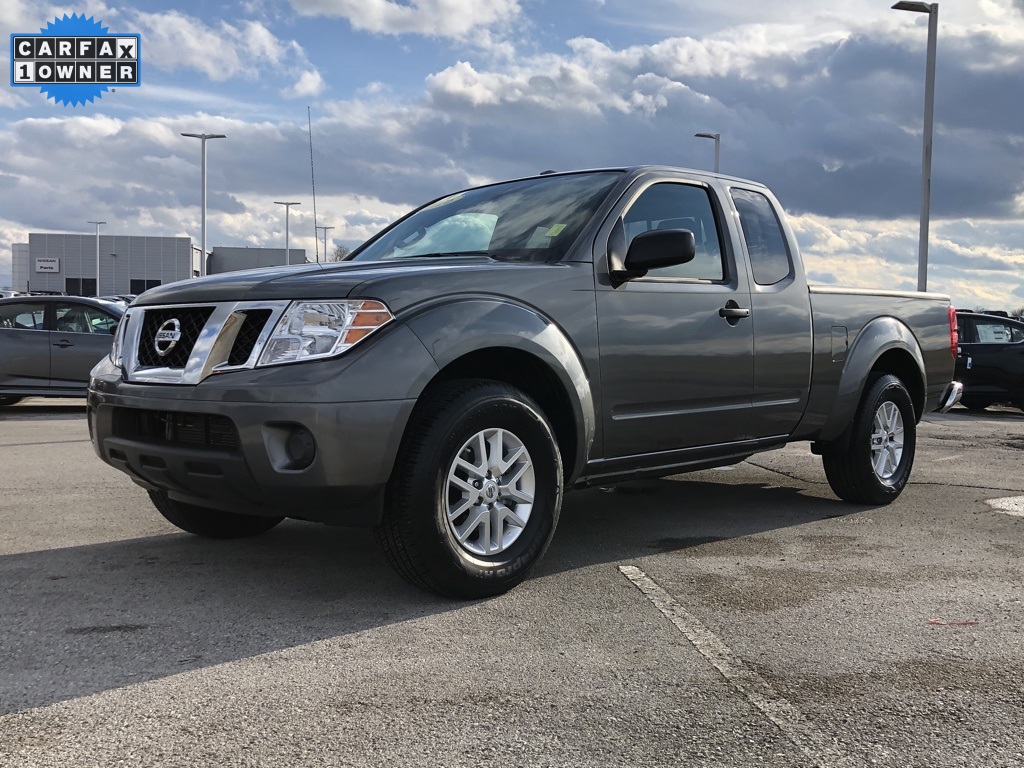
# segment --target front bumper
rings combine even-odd
[[[236,402],[224,399],[182,398],[182,388],[124,383],[114,365],[101,364],[94,370],[88,396],[88,418],[91,439],[99,458],[127,474],[143,488],[165,491],[173,499],[203,507],[245,514],[293,517],[339,525],[375,525],[381,520],[384,492],[403,433],[416,400],[407,399],[348,402]],[[302,439],[288,444],[297,433]]]

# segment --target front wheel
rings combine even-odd
[[[200,507],[171,499],[164,491],[149,491],[150,499],[159,512],[170,522],[184,531],[207,538],[226,539],[249,537],[264,533],[282,521],[284,517],[269,517],[232,513]]]
[[[899,377],[887,374],[876,378],[866,389],[842,447],[829,447],[823,453],[823,465],[828,482],[837,496],[848,502],[870,504],[888,504],[899,496],[909,479],[916,448],[916,415],[908,392]]]
[[[562,496],[562,463],[552,430],[540,407],[515,387],[501,382],[460,380],[446,383],[428,396],[410,422],[389,484],[386,515],[375,533],[390,563],[409,583],[451,598],[481,598],[504,593],[525,579],[546,550],[557,524]]]

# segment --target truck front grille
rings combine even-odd
[[[262,331],[271,315],[271,310],[267,309],[245,310],[245,318],[233,345],[228,358],[228,364],[234,366],[245,364],[252,352]]]
[[[212,450],[235,451],[239,446],[239,437],[234,423],[227,417],[215,414],[185,413],[117,407],[113,411],[112,430],[114,437],[150,444],[200,447]]]
[[[122,322],[124,329],[124,369],[127,380],[136,383],[196,385],[210,375],[254,367],[270,333],[290,303],[286,301],[238,301],[189,306],[185,305],[139,306],[130,308]]]
[[[146,367],[162,367],[174,369],[184,369],[202,330],[213,311],[214,307],[184,307],[147,310],[145,314],[138,349],[138,360],[140,365]],[[167,343],[162,346],[167,350],[163,355],[158,350],[156,339],[157,332],[163,328],[172,328],[172,321],[177,321],[181,338],[168,348]]]

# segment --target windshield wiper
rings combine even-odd
[[[445,257],[480,256],[492,257],[492,252],[485,250],[473,250],[471,251],[447,252],[434,252],[418,254],[414,254],[400,257],[401,258],[422,258]]]

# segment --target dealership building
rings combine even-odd
[[[12,246],[12,288],[22,291],[45,291],[87,296],[137,294],[163,284],[198,276],[200,272],[200,249],[188,237],[168,237],[99,235],[98,260],[96,235],[29,233],[29,243],[17,243]],[[212,249],[207,261],[209,274],[266,266],[285,265],[286,249],[229,247]],[[290,249],[291,264],[302,264],[306,262],[304,249]]]

